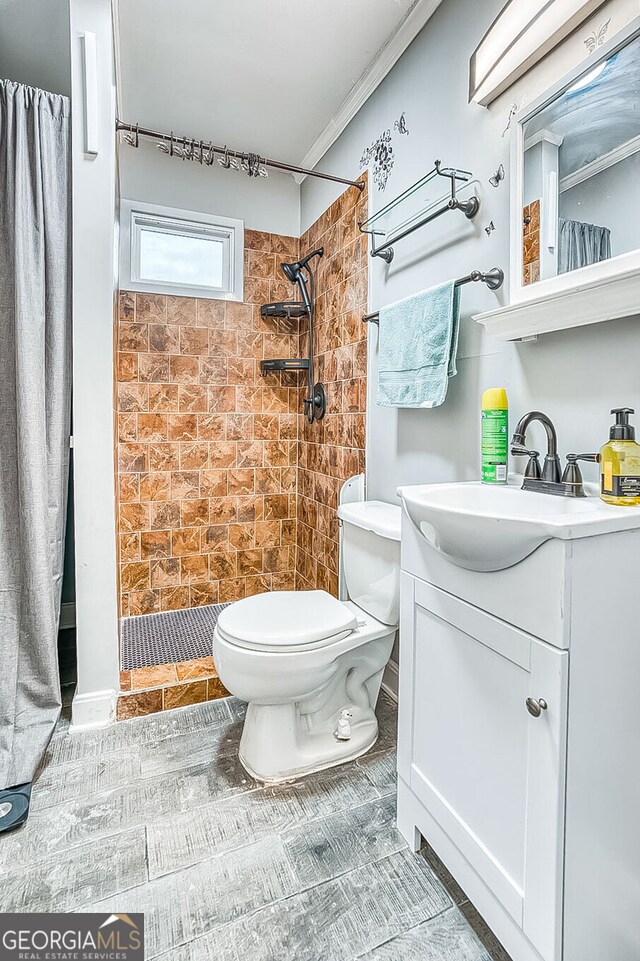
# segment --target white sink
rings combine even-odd
[[[575,499],[521,490],[518,485],[493,486],[473,482],[399,487],[397,492],[411,521],[432,547],[458,566],[475,571],[498,571],[519,563],[550,538],[571,539],[631,529],[640,527],[640,507],[615,507],[605,504],[596,496]]]

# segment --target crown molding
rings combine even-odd
[[[395,33],[380,50],[361,76],[334,115],[299,164],[312,170],[338,138],[358,112],[384,79],[408,47],[432,16],[443,0],[417,0]],[[296,182],[301,183],[305,176],[295,176]]]

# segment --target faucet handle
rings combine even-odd
[[[511,448],[511,452],[512,456],[528,456],[529,460],[525,469],[524,474],[524,478],[539,479],[543,476],[538,458],[540,452],[533,450],[529,450],[521,443],[512,441]]]
[[[599,462],[600,457],[600,453],[582,453],[578,454],[570,453],[566,455],[568,463],[573,464],[579,460],[591,462]]]
[[[579,490],[582,491],[583,480],[578,461],[599,462],[600,455],[597,453],[587,453],[577,454],[571,453],[567,455],[567,463],[563,473],[561,483],[574,486]]]

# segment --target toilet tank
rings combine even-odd
[[[338,514],[342,528],[341,546],[343,571],[349,598],[357,606],[383,623],[394,626],[399,623],[400,546],[401,508],[381,501],[365,501],[339,505]]]

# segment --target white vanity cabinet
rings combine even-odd
[[[522,562],[504,571],[481,573],[454,566],[429,545],[405,514],[403,518],[398,755],[398,827],[416,849],[423,834],[516,961],[636,961],[640,956],[640,736],[635,690],[640,683],[640,631],[636,630],[634,588],[616,605],[616,585],[640,555],[640,532],[633,531],[571,541],[550,540]]]

